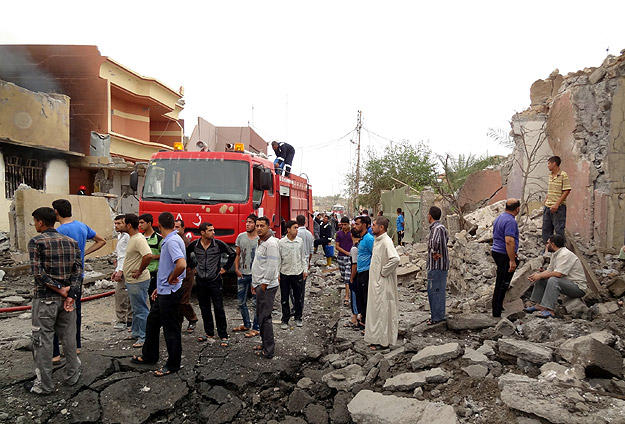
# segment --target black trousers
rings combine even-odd
[[[177,371],[180,369],[182,349],[181,340],[180,310],[179,305],[182,289],[178,289],[177,291],[168,295],[163,295],[159,294],[151,309],[147,318],[146,331],[146,336],[142,351],[142,356],[146,363],[156,363],[159,358],[159,345],[160,329],[162,326],[168,354],[168,359],[165,366],[172,371]]]
[[[282,323],[288,323],[291,316],[291,310],[289,302],[291,289],[293,293],[294,313],[295,320],[302,320],[303,300],[302,292],[303,286],[303,274],[295,275],[290,275],[280,274],[280,288],[282,312]]]
[[[364,324],[366,320],[366,314],[368,295],[369,270],[365,270],[367,271],[358,272],[355,279],[357,284],[356,299],[358,312],[361,314],[361,322]]]
[[[205,334],[209,336],[214,336],[215,321],[219,338],[228,338],[226,317],[223,302],[223,284],[220,276],[213,280],[196,277],[196,284],[198,300],[204,327]],[[211,307],[211,301],[214,308],[215,320],[213,318]]]
[[[152,300],[151,296],[153,292],[157,287],[157,275],[158,271],[156,270],[154,271],[150,271],[150,281],[148,289],[148,296],[150,304],[150,307],[152,307],[155,301]]]
[[[503,309],[503,303],[506,292],[508,289],[514,272],[509,272],[509,258],[507,254],[491,251],[492,255],[497,267],[496,278],[496,282],[493,294],[492,303],[492,313],[493,317],[500,317]],[[519,262],[518,259],[516,259],[517,266]]]

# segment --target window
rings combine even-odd
[[[19,185],[23,183],[28,185],[34,189],[40,190],[44,189],[45,163],[37,159],[20,156],[10,155],[12,156],[5,156],[5,184],[6,198],[12,198]]]
[[[249,162],[233,160],[199,159],[154,159],[150,163],[146,173],[143,195],[144,200],[158,200],[170,202],[195,203],[244,203],[248,201],[249,195]]]

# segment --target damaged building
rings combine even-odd
[[[0,45],[0,79],[32,91],[61,94],[67,104],[69,115],[66,131],[68,138],[66,151],[75,153],[68,163],[68,171],[58,181],[68,187],[59,188],[59,193],[78,193],[80,186],[87,186],[87,194],[98,193],[110,199],[109,203],[115,212],[122,213],[137,210],[138,204],[129,187],[129,176],[136,166],[147,161],[153,153],[164,150],[173,150],[174,143],[183,142],[183,121],[178,117],[184,106],[181,91],[176,91],[152,78],[145,77],[101,54],[96,46],[56,45]],[[38,131],[39,137],[44,137],[43,145],[54,146],[62,141],[57,134],[45,131]],[[3,108],[0,115],[11,115],[11,109]],[[16,122],[13,116],[5,116],[4,120]],[[4,163],[5,168],[9,165],[5,156]],[[29,121],[25,118],[18,122]]]
[[[623,246],[625,231],[625,221],[623,217],[625,210],[625,54],[618,57],[608,56],[599,67],[580,70],[563,76],[556,70],[546,79],[533,82],[530,91],[531,104],[528,109],[513,116],[511,124],[515,145],[513,166],[507,181],[507,196],[528,199],[536,207],[543,203],[547,188],[548,172],[545,162],[549,156],[558,155],[562,160],[561,168],[568,173],[572,187],[567,203],[567,229],[572,233],[578,233],[585,241],[594,243],[598,248],[612,251]],[[534,152],[533,157],[526,152]]]

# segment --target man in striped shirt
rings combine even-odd
[[[444,225],[439,221],[441,217],[442,213],[441,209],[433,205],[428,212],[428,221],[430,224],[430,231],[428,241],[428,253],[426,265],[428,283],[427,287],[431,316],[427,323],[429,326],[445,320],[446,283],[449,266],[449,261],[447,244],[448,240],[448,232]]]
[[[554,233],[564,237],[565,226],[566,222],[566,200],[571,190],[568,174],[560,169],[561,160],[559,156],[553,156],[548,159],[548,168],[550,172],[549,178],[547,195],[545,199],[543,214],[542,239],[545,246],[550,238]]]

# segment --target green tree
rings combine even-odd
[[[470,175],[485,168],[502,163],[506,158],[502,156],[476,156],[472,154],[467,155],[459,154],[456,158],[448,153],[444,155],[438,155],[438,159],[442,168],[443,173],[434,185],[437,191],[447,202],[450,206],[452,212],[459,215],[461,227],[464,227],[465,221],[464,222],[463,212],[458,200],[458,195],[462,187]]]
[[[435,164],[431,150],[423,143],[414,144],[406,140],[397,143],[389,143],[381,154],[372,149],[367,152],[367,157],[361,166],[361,179],[359,189],[360,193],[357,204],[375,207],[379,204],[382,191],[391,189],[400,186],[404,183],[418,190],[434,183],[435,179]],[[347,196],[353,197],[355,190],[355,173],[351,173],[346,176]]]

